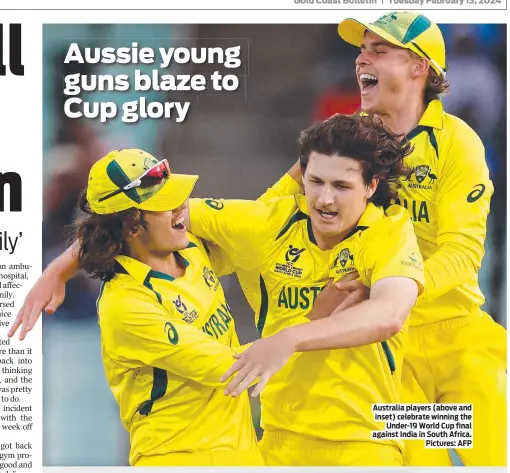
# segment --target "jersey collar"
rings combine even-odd
[[[420,118],[419,126],[429,127],[439,129],[443,129],[443,106],[441,100],[435,99],[430,102],[427,107],[421,119]]]
[[[440,99],[434,99],[429,103],[416,128],[407,135],[412,135],[415,130],[421,127],[426,127],[439,129],[443,129],[443,124],[444,112],[442,102]],[[360,115],[365,116],[369,115],[365,112],[361,112]]]
[[[366,207],[366,208],[361,217],[355,230],[356,231],[360,230],[364,230],[368,228],[379,221],[384,217],[384,209],[381,207],[376,205],[371,202],[369,202]]]
[[[154,270],[148,265],[125,255],[120,255],[115,258],[117,263],[116,272],[119,273],[129,274],[136,282],[142,285],[147,285],[147,282],[152,278],[164,279],[172,282],[175,278],[165,273]],[[184,259],[186,267],[189,263]]]
[[[294,196],[296,201],[297,206],[303,217],[306,218],[308,239],[312,244],[317,245],[315,237],[313,233],[311,221],[307,205],[306,198],[304,194],[298,194]]]

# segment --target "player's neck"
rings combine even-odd
[[[329,236],[323,235],[316,230],[312,226],[312,230],[318,247],[323,251],[331,250],[337,245],[352,234],[355,227],[357,226],[355,225],[339,234],[333,236]]]
[[[426,107],[421,96],[417,96],[417,97],[391,109],[384,113],[378,114],[377,115],[392,132],[398,135],[402,135],[407,134],[413,130],[419,123],[425,111]]]
[[[132,257],[151,267],[153,270],[158,271],[176,278],[183,276],[185,272],[185,268],[181,260],[176,257],[175,253],[171,253],[166,255],[160,255],[147,252],[137,252],[140,254],[132,255]]]

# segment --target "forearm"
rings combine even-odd
[[[425,292],[420,296],[419,301],[425,301],[432,300],[444,294],[468,280],[473,274],[479,270],[481,263],[480,259],[475,251],[456,243],[445,243],[433,255],[424,262],[425,282]]]
[[[74,242],[73,244],[47,266],[44,272],[44,274],[58,277],[66,281],[72,278],[79,270],[78,261],[78,243]]]
[[[391,303],[387,302],[367,300],[349,309],[334,313],[329,317],[318,320],[314,320],[308,324],[286,328],[286,336],[293,338],[297,351],[308,351],[349,348],[378,342],[389,339],[400,330],[405,319],[396,312]]]
[[[267,202],[273,198],[287,196],[291,195],[302,194],[303,192],[301,185],[302,184],[301,173],[299,162],[297,162],[293,167],[264,193],[257,200],[264,202]]]
[[[339,305],[345,300],[349,292],[337,290],[332,284],[330,284],[324,288],[316,299],[312,309],[306,316],[309,320],[315,320],[330,316]]]
[[[301,186],[302,186],[302,177],[301,166],[299,160],[288,170],[288,175]]]

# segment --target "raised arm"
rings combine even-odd
[[[425,274],[426,288],[419,301],[433,300],[469,280],[473,280],[480,268],[483,256],[487,217],[490,209],[490,201],[493,191],[493,187],[485,160],[484,147],[477,135],[466,125],[466,132],[453,138],[449,151],[442,163],[438,183],[437,209],[438,221],[438,235],[437,242],[439,247],[435,253],[425,261]]]
[[[266,192],[260,196],[257,200],[264,202],[266,202],[276,197],[281,197],[290,195],[303,194],[301,167],[298,160],[289,170],[286,174],[279,179],[273,186],[266,190]]]
[[[77,244],[76,243],[71,246],[51,263],[47,267],[31,289],[27,295],[8,333],[8,337],[13,337],[20,327],[19,339],[23,340],[28,332],[34,327],[43,310],[49,315],[53,314],[62,303],[65,295],[65,283],[78,272]]]

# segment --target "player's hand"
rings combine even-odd
[[[62,278],[50,273],[43,273],[29,292],[25,299],[23,304],[19,311],[15,320],[8,333],[9,337],[13,337],[21,325],[21,330],[19,336],[19,340],[24,340],[26,333],[34,327],[41,314],[44,309],[47,315],[52,315],[62,303],[65,296],[65,282]]]
[[[348,290],[338,290],[336,286],[334,285],[332,279],[328,283],[315,299],[312,310],[306,316],[311,320],[315,320],[329,316],[334,310],[342,304],[349,295]],[[342,282],[347,282],[355,280],[359,276],[357,272],[353,272],[348,274],[341,279]]]
[[[343,279],[333,284],[337,290],[343,292],[347,292],[347,296],[340,304],[337,308],[338,311],[345,310],[358,304],[370,298],[370,289],[363,284],[359,279],[355,279],[347,280],[345,278],[341,278]]]
[[[251,394],[252,397],[256,397],[260,393],[267,383],[270,378],[282,368],[295,351],[296,345],[286,333],[282,331],[273,336],[257,340],[243,353],[234,355],[237,360],[227,372],[222,376],[221,381],[223,382],[227,380],[236,373],[238,373],[225,389],[225,395],[230,395],[237,397],[254,383],[258,377],[258,382]]]

